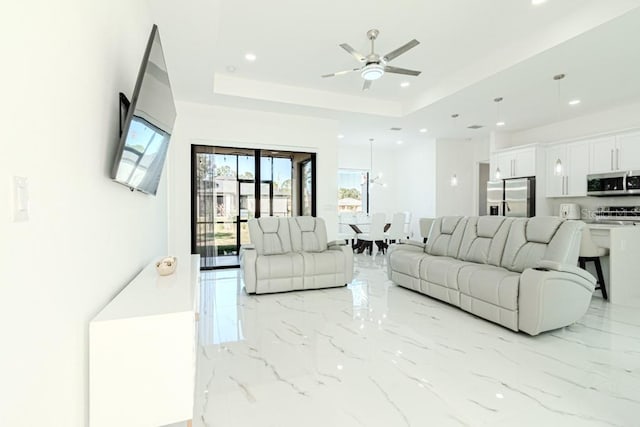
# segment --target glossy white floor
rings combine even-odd
[[[248,297],[242,289],[238,270],[203,271],[201,323],[194,426],[477,426],[623,426],[640,425],[640,312],[609,304],[595,296],[586,317],[573,326],[535,337],[515,333],[435,300],[391,284],[386,278],[383,256],[357,255],[355,278],[348,287]]]

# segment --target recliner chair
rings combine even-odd
[[[323,219],[306,216],[289,218],[265,217],[248,220],[249,230],[252,245],[246,245],[241,248],[240,259],[241,271],[245,287],[246,293],[268,293],[307,289],[314,289],[343,286],[351,282],[353,275],[353,253],[351,248],[342,241],[327,242],[326,226]]]

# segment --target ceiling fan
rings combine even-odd
[[[367,32],[367,37],[371,42],[371,53],[365,56],[354,49],[347,43],[340,44],[341,47],[353,56],[359,61],[366,64],[361,67],[329,74],[322,75],[323,78],[332,77],[359,71],[361,76],[365,81],[362,90],[368,90],[371,86],[372,82],[382,77],[386,73],[390,73],[417,76],[422,72],[418,71],[390,66],[387,63],[421,43],[418,40],[414,39],[383,56],[381,56],[374,51],[374,42],[379,34],[379,30],[373,28]]]

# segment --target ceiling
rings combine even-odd
[[[640,40],[640,0],[552,0],[534,7],[529,0],[398,0],[394,2],[260,0],[151,0],[154,17],[159,26],[175,96],[178,100],[332,118],[339,121],[344,143],[364,144],[372,137],[384,144],[413,143],[425,138],[462,138],[485,137],[495,128],[498,112],[493,99],[501,95],[500,118],[507,124],[499,130],[513,131],[640,100],[640,51],[634,41]],[[370,91],[362,92],[362,80],[358,73],[323,79],[320,75],[357,67],[359,63],[337,45],[347,43],[363,53],[369,50],[365,32],[373,27],[381,30],[375,48],[382,55],[416,37],[421,44],[393,61],[391,65],[423,71],[419,78],[389,74],[376,81]],[[558,85],[551,76],[562,72],[568,76]],[[567,100],[580,97],[582,104],[569,108]],[[243,58],[250,51],[258,58],[252,63]],[[484,125],[480,130],[466,129],[470,124]],[[411,83],[406,89],[399,86],[404,80]],[[429,128],[428,133],[418,133],[419,128]],[[397,125],[403,131],[389,131]]]

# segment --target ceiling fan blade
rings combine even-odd
[[[390,52],[383,57],[384,60],[388,62],[401,55],[416,46],[420,43],[418,40],[414,39],[404,45]]]
[[[364,91],[369,89],[370,88],[372,84],[372,80],[365,80],[364,83],[362,90]]]
[[[341,71],[329,74],[323,75],[321,76],[322,78],[333,77],[350,73],[355,71],[359,71],[361,69],[359,68],[353,68],[355,69]]]
[[[344,43],[339,45],[341,47],[357,59],[358,61],[363,62],[365,61],[365,56],[358,52],[354,49],[348,44]]]
[[[391,66],[385,66],[384,71],[388,73],[403,74],[403,75],[418,76],[421,74],[421,71],[417,71],[408,69],[395,67]]]

